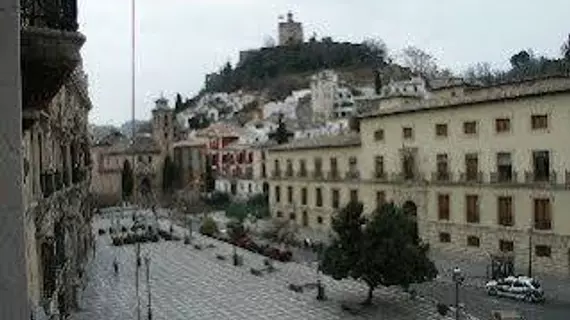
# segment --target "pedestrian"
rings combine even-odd
[[[116,275],[120,274],[119,273],[119,267],[116,257],[113,262],[113,266],[115,274]]]

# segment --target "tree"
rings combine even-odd
[[[121,173],[121,177],[122,195],[123,199],[127,199],[131,197],[133,192],[134,186],[134,176],[132,168],[130,162],[126,159],[123,164],[123,168]]]
[[[176,94],[175,105],[175,111],[179,111],[180,110],[184,107],[184,103],[183,103],[181,94],[179,93]]]
[[[176,183],[177,178],[175,165],[170,157],[171,156],[166,156],[166,157],[163,164],[163,168],[162,185],[163,191],[167,192],[172,191]]]
[[[274,38],[272,36],[266,35],[263,40],[263,47],[268,48],[272,48],[276,46],[276,42]]]
[[[566,61],[570,61],[570,33],[567,38],[561,47],[561,52],[563,57]]]
[[[417,235],[415,222],[403,213],[401,209],[392,203],[386,204],[373,213],[370,220],[366,220],[362,215],[363,207],[360,203],[351,202],[333,218],[332,228],[337,233],[331,245],[326,249],[321,261],[321,267],[324,273],[330,275],[336,279],[351,278],[363,281],[368,285],[368,296],[364,303],[368,304],[372,302],[374,290],[379,286],[400,286],[407,290],[411,284],[433,280],[437,274],[437,270],[428,257],[428,245],[422,243]]]
[[[288,142],[290,137],[290,132],[287,130],[286,125],[283,119],[284,117],[282,113],[279,116],[278,122],[278,126],[275,132],[275,141],[279,144],[284,144]]]
[[[368,62],[376,68],[380,68],[385,62],[388,52],[387,47],[383,40],[379,39],[370,38],[363,41],[362,45],[368,49],[368,57],[369,61]]]
[[[482,63],[478,63],[473,66],[470,66],[466,71],[464,75],[465,78],[472,81],[479,81],[486,85],[490,85],[497,81],[499,76],[498,71],[493,70],[489,62],[483,62]]]
[[[235,202],[229,205],[226,209],[226,216],[227,216],[236,220],[240,222],[241,224],[247,217],[249,212],[249,208],[245,203]]]
[[[203,179],[204,183],[205,192],[210,192],[214,190],[215,188],[215,180],[212,168],[212,161],[210,157],[206,155],[206,161],[204,175]]]
[[[436,59],[430,54],[414,46],[410,46],[403,49],[402,54],[403,61],[403,65],[409,68],[413,72],[424,77],[430,78],[434,78],[439,76],[439,70]]]
[[[212,218],[208,216],[203,220],[202,224],[199,229],[200,233],[208,236],[212,236],[216,234],[218,232],[218,228],[216,223]]]

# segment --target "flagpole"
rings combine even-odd
[[[136,131],[135,118],[136,77],[136,11],[135,0],[131,0],[131,120],[132,130],[131,135],[132,147],[134,147]],[[141,320],[140,299],[139,292],[140,244],[137,244],[135,251],[136,256],[135,261],[135,282],[137,305],[137,320]],[[133,170],[133,192],[132,196],[134,204],[136,203],[137,183],[136,178],[136,157],[133,152],[132,166]],[[136,204],[135,209],[136,211]]]

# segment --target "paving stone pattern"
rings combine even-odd
[[[188,319],[301,319],[306,320],[315,319],[440,319],[436,312],[433,302],[422,298],[411,300],[407,294],[398,289],[380,289],[375,292],[375,306],[361,311],[359,315],[351,315],[341,309],[341,303],[347,303],[355,307],[366,295],[366,286],[354,281],[335,281],[327,277],[322,277],[329,300],[320,302],[315,299],[316,292],[295,293],[287,288],[288,283],[302,284],[316,281],[315,269],[300,264],[273,262],[278,271],[260,277],[250,274],[250,267],[262,268],[264,257],[238,248],[238,252],[244,257],[245,266],[235,267],[231,265],[232,246],[197,234],[194,241],[203,244],[213,243],[217,247],[198,250],[181,242],[163,242],[141,245],[142,256],[151,256],[151,276],[153,319],[167,320]],[[135,274],[135,246],[114,247],[110,245],[110,238],[108,234],[97,237],[97,249],[95,258],[88,268],[89,284],[82,297],[82,311],[75,314],[72,319],[77,320],[108,319],[136,319]],[[141,318],[146,319],[147,311],[147,290],[144,268],[141,268],[140,294]],[[109,227],[109,220],[103,219],[95,222],[94,228]],[[116,276],[111,265],[115,257],[120,263],[120,273]],[[224,261],[216,259],[216,254],[224,254],[229,258]],[[175,232],[183,235],[185,230],[175,226]],[[124,218],[121,222],[128,226],[131,218]],[[165,228],[171,226],[167,221],[160,221]]]

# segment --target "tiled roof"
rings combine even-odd
[[[211,125],[207,128],[201,130],[196,133],[197,136],[202,137],[240,137],[242,134],[242,128],[228,123],[219,122]]]
[[[490,86],[471,87],[465,90],[463,95],[459,95],[452,98],[441,98],[427,99],[408,104],[400,105],[388,108],[378,109],[359,114],[359,118],[379,117],[383,116],[427,110],[454,107],[466,106],[481,103],[514,99],[549,94],[564,92],[570,92],[570,77],[562,76],[550,76],[537,79],[526,79],[515,82],[503,83]]]
[[[208,144],[208,139],[194,137],[189,139],[183,140],[178,141],[173,144],[173,148],[182,147],[194,147],[206,145]]]
[[[110,147],[107,153],[112,154],[120,154],[153,153],[159,153],[160,149],[159,147],[151,136],[137,136],[135,139],[134,144],[132,144],[127,140],[116,144]]]
[[[344,134],[338,135],[334,135],[320,136],[311,138],[294,140],[293,141],[283,145],[280,145],[270,148],[270,151],[284,151],[304,149],[331,148],[347,147],[356,146],[360,146],[361,142],[359,133],[351,132]]]

